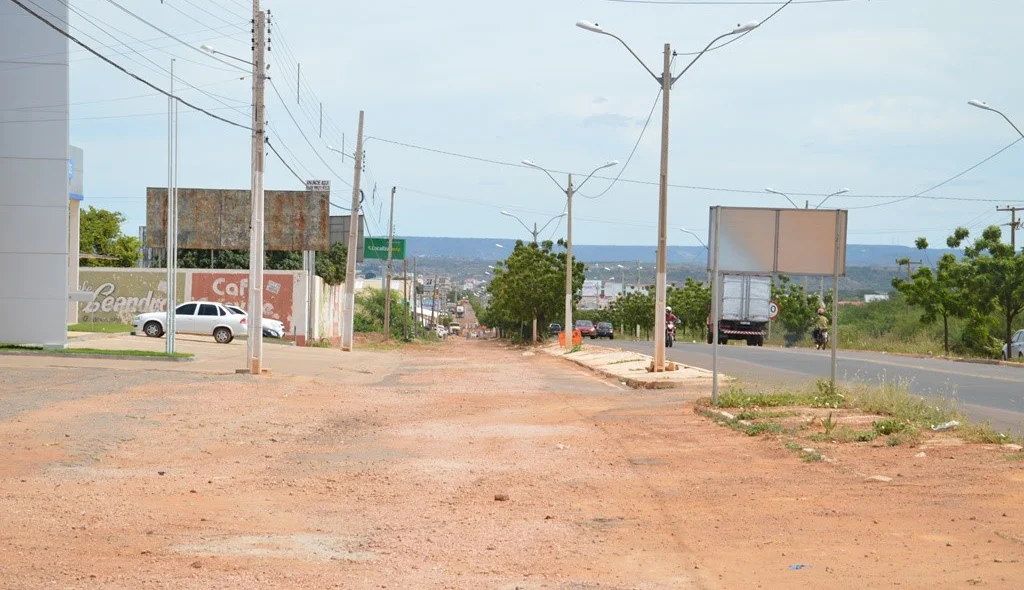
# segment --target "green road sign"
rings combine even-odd
[[[373,259],[386,260],[388,257],[387,253],[388,249],[388,238],[374,238],[366,237],[364,241],[364,259]],[[406,245],[405,239],[392,239],[392,260],[404,260],[405,257]]]

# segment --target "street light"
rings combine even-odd
[[[710,251],[706,243],[702,240],[700,236],[694,232],[685,228],[680,227],[679,230],[690,235],[697,239],[700,244],[710,253]],[[707,273],[706,282],[709,287],[711,283],[711,268],[706,269]]]
[[[575,24],[585,30],[614,38],[624,46],[662,88],[662,135],[659,192],[658,233],[658,244],[656,274],[655,337],[655,354],[652,370],[659,372],[665,370],[665,319],[667,268],[667,227],[669,130],[670,94],[673,84],[693,66],[716,42],[725,37],[747,33],[758,27],[760,23],[755,21],[740,25],[732,30],[717,37],[707,44],[679,74],[673,77],[671,73],[672,53],[670,44],[664,44],[663,71],[661,76],[656,75],[621,38],[588,21],[580,21]]]
[[[850,188],[844,188],[829,194],[815,207],[818,209],[827,201],[831,198],[849,192]],[[795,208],[799,208],[797,204],[785,193],[771,188],[764,188],[765,192],[782,196],[786,198]],[[805,208],[809,208],[809,202],[805,204]]]
[[[816,209],[820,209],[821,206],[828,200],[833,197],[849,192],[850,188],[844,188],[840,190],[830,194],[825,197],[816,207]]]
[[[254,64],[249,61],[236,57],[226,53],[221,52],[217,50],[213,47],[205,43],[200,45],[201,50],[212,55],[220,55],[251,66]]]
[[[500,249],[504,249],[504,246],[501,244],[496,243],[495,246]]]
[[[566,261],[565,325],[566,334],[565,346],[568,351],[572,349],[572,296],[573,292],[572,283],[572,199],[574,192],[577,188],[573,186],[572,174],[568,173],[568,182],[565,188],[552,176],[551,172],[529,160],[522,160],[523,165],[543,171],[567,197],[567,203],[566,214],[567,218]],[[580,189],[600,170],[618,165],[617,160],[611,160],[593,170],[578,187]]]
[[[346,155],[345,152],[337,148],[332,145],[328,145],[326,146],[328,150],[339,154],[342,156],[342,157],[343,162]]]
[[[566,216],[566,212],[552,218],[542,227],[538,231],[536,222],[534,222],[534,226],[532,230],[517,216],[502,209],[501,215],[511,217],[517,220],[526,230],[532,234],[534,244],[538,244],[538,237],[540,233],[542,233],[551,222]]]
[[[967,104],[985,110],[997,113],[1001,116],[1024,138],[1024,133],[1002,112],[992,107],[983,101],[977,100],[969,100]]]
[[[786,194],[771,188],[764,188],[765,192],[785,197],[793,206],[795,208],[799,208],[797,204]]]

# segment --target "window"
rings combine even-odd
[[[245,315],[245,311],[238,307],[234,306],[227,306],[227,308],[232,314],[239,315]]]
[[[176,308],[175,313],[177,315],[194,315],[197,306],[193,302],[188,304],[183,304]]]
[[[212,304],[202,304],[200,306],[198,315],[203,316],[218,316],[217,306]]]

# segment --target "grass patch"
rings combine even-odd
[[[160,358],[193,358],[193,353],[174,353],[169,355],[165,352],[140,350],[107,349],[83,348],[45,349],[41,347],[17,345],[0,344],[0,351],[17,351],[33,353],[48,353],[70,355],[94,355]]]
[[[743,420],[774,419],[796,416],[798,412],[790,411],[768,411],[749,409],[747,409],[740,412],[737,417],[738,419]]]
[[[1012,454],[1004,455],[1004,459],[1008,461],[1017,462],[1024,462],[1024,451],[1015,453]]]
[[[79,323],[68,326],[68,331],[98,333],[126,333],[131,332],[133,328],[131,325],[118,323],[106,323],[98,322],[96,323]]]
[[[646,359],[641,358],[637,358],[629,359],[625,359],[608,363],[608,365],[614,365],[628,363],[637,362],[645,360]]]

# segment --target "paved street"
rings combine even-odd
[[[1024,433],[1024,368],[956,362],[936,359],[923,359],[878,353],[841,350],[838,355],[838,375],[840,379],[877,383],[883,380],[905,382],[913,393],[926,396],[956,397],[972,417],[989,421],[998,428]],[[730,345],[719,348],[719,370],[727,374],[748,381],[766,384],[791,384],[817,378],[828,378],[830,374],[830,352],[805,349],[762,348]],[[710,369],[712,365],[712,347],[702,343],[677,343],[668,353],[668,358],[686,364]],[[653,348],[652,342],[616,342],[615,346],[651,355]]]

